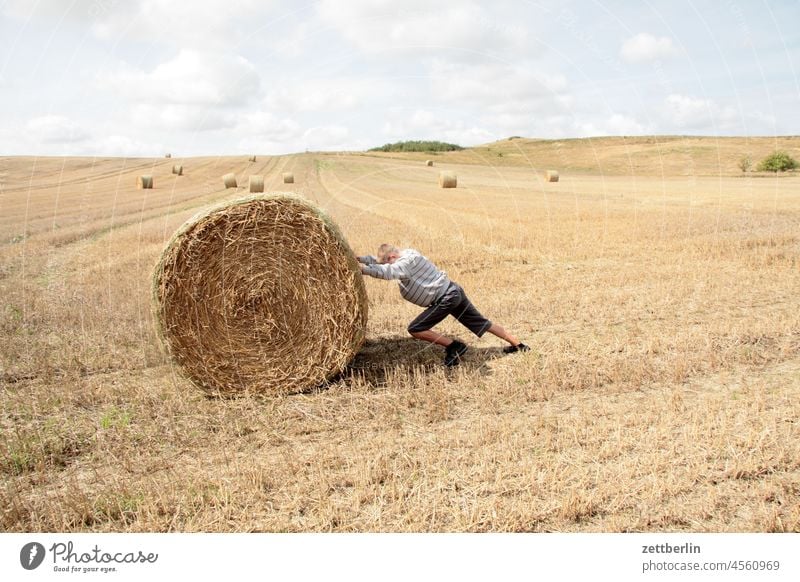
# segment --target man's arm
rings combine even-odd
[[[362,273],[373,277],[387,280],[409,278],[413,264],[414,257],[401,257],[391,264],[366,264],[361,267]]]

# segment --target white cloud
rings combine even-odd
[[[110,88],[116,93],[136,102],[223,106],[228,105],[240,105],[258,97],[260,92],[260,80],[255,67],[241,56],[215,52],[184,49],[174,58],[157,66],[150,72],[129,69],[100,76],[96,83],[99,88]]]
[[[228,47],[241,37],[256,32],[257,28],[268,25],[273,3],[256,0],[194,0],[190,3],[167,0],[94,0],[89,10],[93,34],[102,39],[117,39],[121,37],[129,37],[151,41],[155,39],[176,46],[203,49]]]
[[[131,137],[120,135],[110,135],[101,138],[88,149],[86,153],[101,155],[128,157],[139,157],[162,156],[164,152],[165,148],[160,142],[143,142]]]
[[[576,123],[576,126],[579,130],[580,135],[585,136],[609,136],[632,135],[640,135],[650,133],[647,127],[635,119],[621,114],[615,113],[604,120]]]
[[[393,0],[352,0],[346,3],[338,0],[323,0],[317,4],[318,14],[322,21],[335,29],[348,41],[360,49],[370,53],[383,53],[388,49],[408,52],[429,51],[432,47],[440,53],[442,48],[463,49],[462,59],[473,59],[477,51],[486,54],[511,51],[515,52],[525,49],[529,55],[533,47],[531,41],[532,35],[508,14],[501,14],[502,5],[495,5],[490,14],[479,3],[460,0],[440,0],[434,3],[427,0],[408,0],[399,3]],[[452,53],[450,58],[458,58],[457,53]]]
[[[103,4],[113,3],[118,0],[74,0],[67,2],[60,0],[6,0],[1,7],[3,15],[23,21],[28,21],[35,18],[54,20],[60,20],[64,18],[71,18],[84,20]]]
[[[368,80],[355,78],[342,78],[338,79],[294,80],[284,85],[276,87],[268,92],[264,102],[267,108],[286,112],[310,112],[351,110],[363,103],[366,98],[379,92],[382,88],[376,88],[375,84]]]
[[[147,104],[142,104],[132,107],[132,120],[137,127],[198,132],[199,131],[208,131],[232,127],[235,123],[236,118],[233,114],[211,106],[199,105],[165,104],[161,105]]]
[[[42,143],[51,144],[67,144],[79,142],[86,140],[90,137],[89,132],[75,122],[66,117],[57,115],[46,115],[29,120],[26,126],[27,129],[35,139]]]
[[[710,99],[704,99],[676,94],[671,94],[664,101],[664,115],[667,126],[689,129],[719,130],[731,127],[738,117],[736,109],[732,107],[722,107]]]
[[[305,145],[304,149],[313,150],[342,150],[348,148],[351,138],[350,131],[347,127],[335,125],[326,125],[309,128],[305,131],[302,138]]]
[[[500,63],[463,64],[446,62],[438,60],[431,65],[431,92],[433,96],[452,103],[471,104],[489,108],[498,112],[541,109],[559,109],[564,103],[563,99],[566,95],[567,81],[563,75],[555,74],[535,73],[524,67]]]
[[[291,119],[277,117],[270,113],[261,111],[244,117],[241,123],[236,129],[236,134],[244,136],[239,139],[237,146],[242,152],[258,152],[268,154],[281,154],[306,150],[326,151],[365,149],[367,143],[352,136],[350,128],[334,124],[313,126],[304,130],[297,122]]]
[[[162,143],[157,139],[142,141],[130,136],[113,133],[109,135],[94,128],[84,128],[66,117],[53,115],[32,119],[22,126],[14,128],[10,131],[0,130],[0,149],[15,155],[24,154],[69,156],[82,156],[103,155],[129,157],[140,156],[161,156],[166,151]]]
[[[657,38],[649,33],[640,33],[625,41],[621,47],[620,54],[623,60],[632,63],[638,63],[654,61],[666,59],[676,55],[677,51],[673,44],[672,38],[666,37],[661,37]]]
[[[256,111],[244,115],[239,118],[239,123],[236,128],[237,133],[242,133],[266,142],[275,143],[285,143],[294,140],[302,135],[302,129],[298,123],[291,119],[287,118],[280,118],[271,113],[264,111]]]
[[[448,118],[444,112],[440,113],[423,109],[419,109],[410,113],[403,110],[398,110],[391,113],[391,118],[384,123],[383,132],[390,140],[411,139],[430,139],[441,140],[456,143],[460,145],[473,145],[495,140],[501,137],[484,128],[474,125],[468,125],[461,120]]]

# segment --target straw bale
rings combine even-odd
[[[293,173],[285,172],[287,173],[283,173],[283,181],[285,184],[289,184],[294,183],[294,178]]]
[[[425,165],[430,167],[434,165],[432,160],[427,160]]]
[[[228,173],[223,176],[223,181],[226,189],[231,188],[237,188],[237,182],[236,177],[234,173]]]
[[[249,157],[249,162],[256,162],[256,156],[254,155]]]
[[[252,193],[264,193],[264,179],[263,175],[251,175],[249,178],[249,191]]]
[[[172,153],[166,153],[165,156],[165,158],[170,158],[172,157],[171,154]]]
[[[548,170],[546,173],[546,178],[547,182],[558,182],[559,180],[559,174],[557,171],[553,170]]]
[[[179,176],[183,175],[183,166],[179,164],[175,164],[172,168],[172,173],[177,175]]]
[[[254,393],[276,396],[298,392],[317,386],[343,371],[364,341],[367,319],[367,296],[357,260],[339,229],[321,210],[303,198],[287,193],[250,196],[218,205],[191,218],[175,233],[163,252],[153,274],[153,306],[158,335],[180,373],[209,395],[227,396]]]
[[[153,189],[153,179],[152,175],[142,175],[137,178],[137,189]]]
[[[454,172],[444,171],[440,172],[439,179],[439,186],[442,188],[457,188],[457,177]]]

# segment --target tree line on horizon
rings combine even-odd
[[[455,151],[464,150],[462,146],[455,144],[438,141],[409,140],[405,141],[400,141],[393,143],[388,143],[378,147],[372,148],[367,151],[398,152],[432,152]]]

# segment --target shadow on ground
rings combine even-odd
[[[382,385],[391,377],[400,372],[413,370],[424,373],[433,373],[438,370],[445,369],[450,372],[455,372],[456,368],[444,369],[443,362],[445,351],[442,347],[408,337],[390,337],[367,340],[351,363],[340,375],[333,379],[330,383],[345,382],[357,377],[373,385]],[[480,347],[470,346],[457,368],[459,370],[487,375],[492,372],[486,363],[504,355],[500,347]]]

